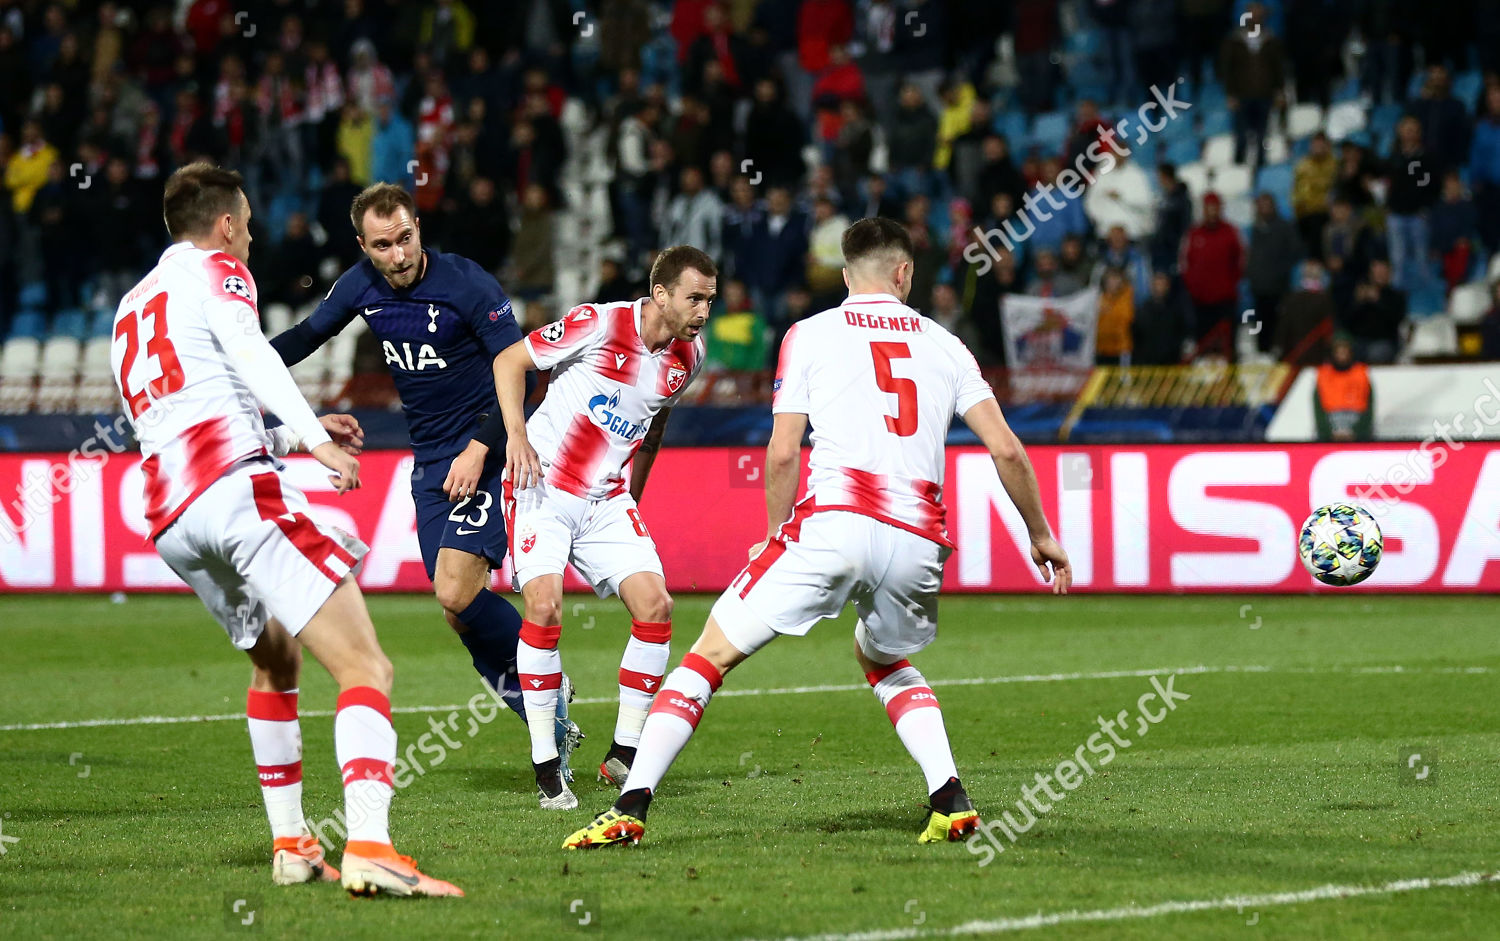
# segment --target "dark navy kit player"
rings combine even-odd
[[[508,547],[500,499],[500,478],[505,466],[504,426],[495,392],[493,361],[503,350],[522,339],[510,301],[495,278],[472,261],[457,255],[423,250],[413,199],[404,189],[391,184],[376,184],[360,192],[351,208],[351,218],[364,259],[343,273],[311,316],[272,339],[272,345],[289,366],[301,361],[359,317],[376,337],[399,394],[410,433],[414,459],[411,484],[422,560],[448,622],[469,650],[476,670],[524,718],[514,664],[521,618],[509,601],[489,589],[491,569],[500,567]],[[557,731],[563,762],[581,735],[567,716],[566,696],[559,696]]]

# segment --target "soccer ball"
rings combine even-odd
[[[1377,523],[1368,511],[1361,507],[1343,504],[1331,504],[1317,509],[1307,518],[1301,529],[1298,548],[1301,559],[1308,572],[1319,581],[1332,586],[1350,586],[1362,582],[1372,574],[1380,561],[1383,549],[1383,537]]]

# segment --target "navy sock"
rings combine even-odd
[[[508,706],[524,719],[524,710],[521,704],[519,684],[514,668],[521,616],[508,601],[488,589],[481,589],[472,602],[458,617],[469,630],[458,636],[470,653],[475,669],[505,700]]]

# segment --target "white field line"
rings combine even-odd
[[[931,686],[973,686],[1147,677],[1173,674],[1184,675],[1234,673],[1255,674],[1280,673],[1295,674],[1490,674],[1492,668],[1479,666],[1430,668],[1394,666],[1380,666],[1345,668],[1279,668],[1257,665],[1236,665],[1222,666],[1194,665],[1131,670],[1039,674],[931,680]],[[179,724],[244,720],[245,714],[241,711],[233,713],[179,716],[143,716],[123,718],[108,718],[0,725],[0,732],[36,731],[104,727]],[[829,684],[823,685],[758,689],[729,689],[718,692],[715,697],[789,695],[868,690],[867,684]],[[391,712],[415,714],[461,712],[470,708],[465,704],[394,707]],[[581,697],[574,700],[573,705],[616,704],[617,697],[605,697]],[[300,710],[300,717],[332,717],[333,710]]]
[[[904,939],[994,934],[1079,923],[1098,923],[1150,918],[1189,913],[1233,909],[1240,915],[1266,908],[1364,896],[1388,895],[1440,888],[1467,888],[1500,880],[1500,873],[1466,872],[1450,877],[1401,880],[1377,885],[1328,885],[1297,891],[1221,897],[1216,899],[1174,900],[1147,906],[1128,905],[1111,909],[1072,910],[1019,917],[972,921],[944,929],[914,927],[849,934],[826,934],[786,941],[900,941]]]

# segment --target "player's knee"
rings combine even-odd
[[[473,588],[456,579],[439,578],[434,587],[436,599],[449,616],[449,624],[453,625],[456,617],[468,608],[477,593]]]
[[[527,600],[525,606],[526,620],[538,625],[548,626],[561,624],[561,605],[557,599],[549,598],[534,598]]]
[[[468,626],[455,614],[450,610],[445,609],[444,614],[446,622],[455,633],[463,634],[467,632]]]
[[[382,651],[377,650],[370,658],[366,669],[370,676],[368,684],[389,697],[393,688],[394,672],[393,664]]]
[[[670,622],[674,606],[674,601],[670,594],[664,589],[647,597],[637,617],[638,620],[654,622]]]

